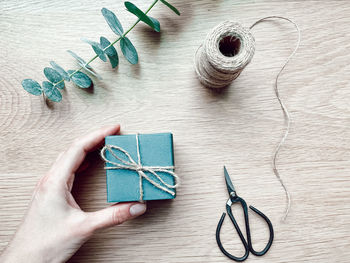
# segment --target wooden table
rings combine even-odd
[[[28,95],[21,87],[22,79],[30,77],[40,81],[44,80],[42,70],[53,59],[66,68],[76,69],[75,61],[64,50],[71,49],[87,59],[93,56],[92,48],[78,40],[82,37],[97,40],[101,34],[111,39],[116,38],[101,16],[100,9],[106,7],[114,11],[126,28],[136,20],[126,11],[121,1],[49,1],[0,1],[0,146],[0,251],[5,247],[20,222],[36,182],[48,169],[58,153],[68,147],[74,138],[103,125],[121,123],[123,133],[145,133],[171,131],[174,135],[177,172],[183,181],[175,201],[150,202],[147,214],[138,219],[99,233],[82,247],[69,262],[230,262],[218,249],[214,235],[217,222],[223,210],[227,196],[223,175],[223,164],[227,167],[240,195],[267,214],[273,222],[275,230],[275,240],[270,252],[262,258],[250,257],[249,262],[349,262],[350,252],[350,128],[350,72],[349,63],[350,33],[348,25],[350,21],[350,5],[348,1],[236,1],[170,1],[182,12],[179,18],[159,2],[150,13],[161,21],[162,33],[154,33],[145,25],[139,24],[129,35],[139,52],[140,64],[133,66],[121,58],[119,69],[112,70],[108,64],[96,61],[92,65],[102,76],[88,92],[68,84],[63,93],[63,102],[47,106],[40,97]],[[272,172],[272,153],[284,129],[283,116],[273,91],[274,78],[280,67],[295,45],[297,36],[291,25],[283,21],[267,22],[254,29],[257,50],[252,62],[229,88],[217,93],[201,86],[195,76],[192,57],[209,30],[223,20],[235,20],[249,27],[257,19],[271,15],[282,15],[293,19],[300,25],[302,36],[301,47],[280,78],[281,95],[290,110],[293,121],[290,134],[278,158],[278,167],[292,195],[292,208],[286,222],[281,222],[286,202],[282,187]],[[91,156],[94,164],[87,173],[79,175],[73,191],[83,209],[90,211],[107,206],[103,164],[96,153]],[[251,220],[253,240],[257,249],[263,247],[266,240],[267,229],[262,221],[252,215]],[[241,253],[242,248],[231,224],[225,222],[223,240],[232,253]],[[145,10],[151,1],[134,0],[136,4]]]

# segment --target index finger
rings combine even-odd
[[[111,135],[117,134],[120,129],[120,125],[114,125],[101,128],[97,130],[75,140],[74,142],[55,164],[52,168],[55,170],[54,173],[59,175],[62,179],[68,180],[72,174],[76,172],[84,160],[87,153],[96,149],[102,144],[105,137]]]

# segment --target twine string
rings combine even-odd
[[[110,170],[129,170],[137,172],[139,176],[140,201],[142,201],[144,196],[143,183],[143,179],[147,180],[150,183],[157,188],[174,196],[175,196],[175,191],[171,190],[177,188],[179,180],[178,176],[172,171],[176,167],[172,166],[146,166],[142,165],[140,153],[139,137],[136,133],[137,162],[131,157],[130,153],[121,147],[113,145],[106,145],[102,148],[101,152],[101,156],[103,160],[112,166],[106,166],[105,169]],[[175,183],[174,185],[166,183],[164,180],[158,173],[166,173],[174,178]],[[107,159],[106,154],[107,151],[119,162],[115,162],[111,160]],[[114,151],[118,151],[126,156],[127,160],[119,157]],[[147,173],[152,174],[157,180],[152,179]]]
[[[283,180],[280,174],[276,164],[278,155],[282,145],[284,144],[286,139],[288,136],[291,124],[291,117],[289,112],[286,106],[282,100],[279,93],[278,82],[280,76],[284,69],[291,59],[296,53],[300,45],[301,37],[301,33],[299,28],[297,24],[292,20],[288,18],[279,16],[268,16],[257,21],[249,28],[251,29],[261,22],[272,19],[280,19],[285,20],[289,22],[294,25],[295,29],[297,30],[298,36],[297,44],[292,52],[285,61],[275,78],[274,87],[275,94],[277,98],[281,108],[283,112],[286,123],[285,130],[281,139],[277,145],[274,152],[272,161],[273,165],[273,171],[276,177],[279,181],[285,192],[287,200],[287,205],[284,216],[283,215],[282,222],[286,219],[289,213],[291,205],[291,197],[286,185]]]
[[[199,81],[205,86],[212,88],[222,88],[228,85],[240,75],[243,70],[250,62],[255,52],[255,41],[251,31],[255,26],[267,20],[274,19],[279,19],[287,21],[293,24],[298,34],[297,44],[292,52],[285,61],[275,78],[274,87],[274,91],[284,116],[285,122],[285,130],[281,139],[277,145],[273,154],[272,163],[274,174],[279,181],[285,192],[286,198],[286,209],[282,221],[284,221],[288,215],[291,205],[291,197],[286,185],[281,176],[277,167],[277,158],[281,148],[285,142],[290,130],[291,122],[291,116],[286,106],[280,97],[278,83],[279,78],[286,66],[290,62],[291,58],[295,55],[300,45],[301,37],[301,33],[297,24],[292,20],[288,18],[280,16],[269,16],[258,20],[250,26],[249,30],[244,29],[241,25],[235,22],[226,21],[213,28],[208,34],[203,44],[200,45],[195,54],[195,61],[194,65]],[[226,56],[220,52],[220,42],[227,36],[240,41],[240,46],[237,54],[233,56]]]

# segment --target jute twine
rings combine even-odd
[[[272,165],[274,174],[281,184],[285,192],[287,201],[285,213],[282,220],[285,220],[289,212],[291,205],[291,196],[284,182],[281,177],[276,164],[278,154],[288,135],[291,123],[291,118],[287,108],[283,102],[279,94],[278,83],[279,78],[282,72],[299,47],[301,38],[300,30],[297,24],[290,19],[279,16],[268,16],[257,21],[248,29],[246,29],[236,22],[226,21],[213,28],[208,34],[203,44],[197,50],[195,57],[195,70],[200,81],[204,85],[211,88],[222,88],[227,86],[238,77],[244,68],[250,63],[255,51],[255,41],[250,31],[254,27],[264,21],[274,19],[289,21],[295,28],[298,34],[298,38],[297,43],[293,51],[281,67],[275,79],[274,86],[274,91],[284,115],[286,123],[285,130],[281,139],[277,145],[273,155]],[[231,44],[231,52],[227,50],[227,45],[229,49]],[[224,50],[221,47],[226,46]]]
[[[231,21],[225,21],[214,28],[209,32],[204,42],[197,51],[195,57],[195,69],[200,82],[207,87],[216,88],[221,88],[228,85],[239,76],[242,71],[249,63],[253,57],[255,50],[254,38],[250,32],[239,24]],[[224,55],[220,50],[220,46],[225,40],[230,43],[236,42],[237,47],[237,53],[230,56]]]

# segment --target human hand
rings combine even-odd
[[[102,144],[105,136],[112,135],[119,132],[120,126],[116,125],[109,127],[105,127],[78,139],[64,152],[60,154],[47,174],[41,178],[37,185],[33,194],[31,202],[23,220],[12,240],[0,257],[0,261],[4,263],[16,262],[24,262],[28,263],[33,262],[39,263],[44,262],[65,262],[80,248],[82,244],[90,238],[96,230],[120,224],[130,219],[138,216],[144,213],[147,205],[135,202],[116,204],[110,207],[94,212],[83,212],[72,196],[71,192],[76,172],[83,162],[87,153],[96,149]]]

